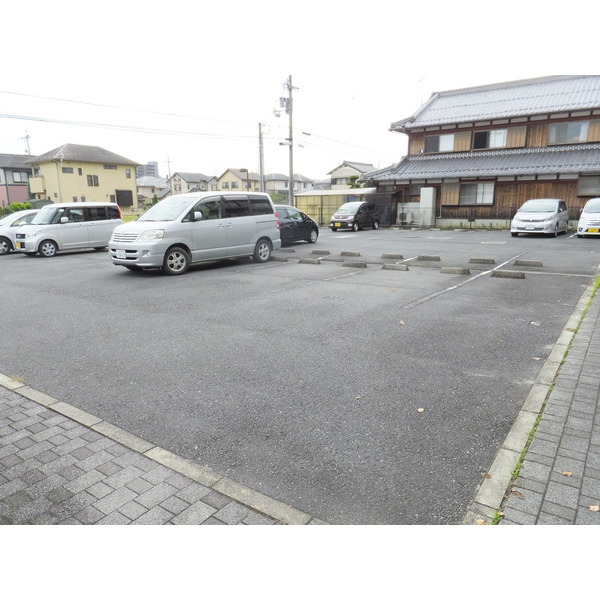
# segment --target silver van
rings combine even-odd
[[[258,262],[265,262],[270,259],[272,251],[281,248],[280,232],[278,218],[270,196],[264,193],[202,192],[169,196],[153,206],[135,221],[116,227],[109,243],[109,254],[113,264],[132,270],[160,268],[168,275],[177,275],[185,273],[191,264],[218,259],[251,256]]]
[[[101,249],[106,247],[114,228],[123,222],[120,208],[117,204],[108,202],[59,203],[51,204],[42,207],[32,220],[30,224],[21,226],[15,236],[15,250],[30,255],[38,253],[43,257],[54,257],[58,251],[90,248]]]

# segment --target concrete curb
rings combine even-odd
[[[512,479],[513,473],[538,419],[543,410],[546,399],[550,392],[550,386],[559,372],[563,360],[582,320],[588,303],[593,294],[594,282],[585,290],[543,366],[520,411],[487,473],[477,489],[474,499],[469,505],[466,515],[463,520],[462,525],[490,524],[501,506]]]

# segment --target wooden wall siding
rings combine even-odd
[[[585,205],[587,198],[577,198],[577,191],[578,186],[577,181],[532,181],[530,182],[497,182],[495,186],[495,197],[493,205],[472,205],[468,206],[452,205],[447,205],[442,201],[443,191],[438,204],[438,209],[441,213],[441,218],[482,219],[512,219],[516,211],[526,200],[534,198],[560,198],[566,201],[571,219],[577,219],[581,208]]]
[[[441,188],[440,201],[442,205],[459,205],[460,183],[451,183],[449,184],[442,184]]]
[[[527,143],[527,147],[537,148],[544,147],[548,145],[548,123],[537,123],[535,124],[531,124],[528,126]]]
[[[522,126],[518,127],[514,127],[508,128],[507,133],[507,141],[506,148],[514,148],[525,147],[526,143],[527,131],[527,126]]]
[[[412,156],[413,155],[421,154],[424,150],[424,135],[414,135],[409,138],[408,154]]]
[[[588,142],[596,142],[600,141],[600,120],[591,120],[589,125],[588,132]]]

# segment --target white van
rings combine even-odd
[[[116,227],[109,243],[109,254],[113,264],[125,267],[130,270],[161,268],[166,274],[177,275],[185,273],[191,264],[205,261],[246,256],[252,256],[256,262],[265,262],[270,259],[272,251],[281,248],[279,222],[270,195],[263,193],[202,192],[169,196],[153,206],[135,221]]]
[[[43,206],[32,220],[30,224],[21,226],[15,236],[15,250],[30,255],[38,253],[43,257],[54,257],[58,251],[90,248],[101,249],[106,247],[115,226],[123,222],[120,208],[117,204],[108,202],[58,203]]]

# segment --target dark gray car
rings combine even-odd
[[[372,202],[357,201],[355,202],[347,202],[337,209],[330,221],[330,229],[335,232],[339,229],[343,229],[357,231],[366,227],[377,229],[379,228],[379,217],[376,204]]]

